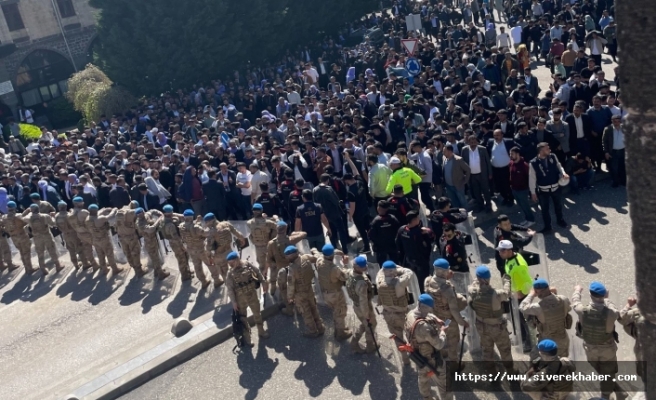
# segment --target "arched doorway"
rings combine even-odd
[[[49,102],[64,95],[67,91],[67,80],[74,72],[73,66],[69,60],[62,55],[53,51],[47,50],[35,50],[26,57],[19,66],[16,78],[16,90],[23,106],[32,108],[36,111],[45,102]]]

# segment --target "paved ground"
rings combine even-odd
[[[347,346],[335,343],[328,333],[325,338],[313,340],[302,338],[298,329],[289,317],[277,316],[268,322],[273,338],[256,344],[251,354],[232,354],[233,344],[230,340],[151,381],[121,398],[127,400],[196,398],[211,399],[218,397],[236,399],[302,399],[310,397],[319,397],[327,399],[365,398],[378,399],[418,399],[415,372],[401,367],[393,352],[384,323],[379,320],[378,337],[382,344],[382,360],[373,355],[352,356]],[[634,290],[633,249],[630,237],[630,223],[625,191],[611,188],[607,182],[566,202],[566,218],[573,225],[569,231],[561,230],[546,239],[550,280],[560,293],[570,296],[574,285],[578,283],[587,286],[593,279],[605,282],[611,291],[611,298],[618,297],[621,304]],[[483,260],[490,260],[492,253],[490,239],[492,224],[488,223],[479,228]],[[519,393],[493,393],[477,389],[470,393],[458,393],[457,398],[494,398],[525,397]],[[633,341],[620,330],[619,360],[631,360]],[[324,318],[329,321],[331,316],[323,309]],[[526,360],[525,356],[516,354],[516,359]],[[465,360],[472,360],[467,354]]]

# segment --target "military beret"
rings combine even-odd
[[[15,202],[14,201],[10,201],[7,203],[7,207],[10,208],[16,208],[17,206]]]
[[[476,277],[483,279],[489,279],[491,278],[491,274],[490,270],[487,266],[481,265],[476,268]]]
[[[252,209],[255,210],[263,210],[263,208],[262,204],[258,203],[254,203],[256,204],[253,204]]]
[[[326,256],[330,256],[334,255],[334,246],[330,244],[325,244],[322,248],[322,253]]]
[[[449,263],[446,259],[442,258],[439,258],[434,261],[433,266],[436,268],[444,269],[448,269],[450,267]]]
[[[163,207],[163,212],[166,213],[172,213],[173,211],[173,207],[171,205],[167,205]]]
[[[30,198],[33,199],[39,199],[41,198],[39,194],[37,193],[32,193],[31,195],[30,193]]]
[[[284,253],[285,255],[289,255],[294,254],[298,252],[298,250],[295,246],[291,245],[285,248]]]
[[[367,265],[367,259],[363,256],[359,256],[354,259],[354,262],[357,266],[362,267],[366,267]]]
[[[227,259],[228,261],[238,259],[239,257],[238,253],[233,251],[234,252],[230,252],[226,257],[226,261]]]
[[[35,204],[31,204],[30,207],[30,209],[34,209],[38,210],[39,209],[39,205]]]
[[[397,266],[395,262],[390,260],[386,261],[385,261],[382,266],[383,269],[395,269]]]
[[[98,210],[99,208],[97,204],[91,204],[90,206],[89,204],[88,210]]]
[[[434,299],[428,294],[421,294],[419,297],[419,303],[431,307],[431,308],[434,307]]]
[[[605,296],[607,292],[607,290],[603,284],[595,281],[595,282],[590,283],[589,290],[592,295],[599,296]]]
[[[210,221],[214,219],[215,217],[216,216],[212,213],[208,213],[204,216],[203,220],[207,222],[208,221]]]
[[[184,211],[183,214],[186,217],[193,217],[195,214],[193,210],[192,209],[188,209]]]
[[[73,198],[73,202],[84,202],[83,198],[79,196],[77,196]]]
[[[288,225],[283,221],[278,221],[277,224],[278,227],[285,227]]]
[[[549,287],[548,281],[542,278],[538,278],[540,279],[536,279],[533,283],[533,288],[536,289],[545,289]]]
[[[144,213],[144,209],[140,207],[135,210],[135,215],[138,215]]]
[[[130,202],[132,203],[131,204],[138,207],[139,206],[139,202],[135,200],[134,200]]]
[[[57,205],[59,206],[63,205],[65,206],[68,204],[64,201],[59,201]]]
[[[542,352],[556,354],[558,350],[558,347],[556,342],[550,339],[543,339],[538,343],[537,347],[540,352]]]

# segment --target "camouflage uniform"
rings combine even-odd
[[[287,297],[288,289],[287,280],[289,273],[289,265],[278,269],[277,278],[277,284],[280,290],[280,296],[281,304],[284,305],[284,309],[282,311],[283,314],[290,316],[294,314],[294,304],[287,303]]]
[[[255,248],[257,262],[263,276],[266,278],[268,270],[267,263],[267,246],[270,240],[274,239],[276,232],[276,223],[272,220],[261,217],[255,217],[247,221],[247,226],[250,233],[250,237]],[[271,280],[275,281],[276,275],[272,274]]]
[[[118,210],[116,216],[116,229],[118,237],[122,250],[126,257],[129,265],[133,268],[138,276],[142,275],[146,272],[141,261],[141,243],[137,232],[135,218],[136,220],[135,210],[128,205]]]
[[[29,236],[24,228],[27,224],[22,220],[20,216],[10,209],[7,215],[2,216],[2,218],[4,229],[10,236],[14,245],[18,250],[20,254],[22,262],[27,274],[32,274],[35,270],[32,265],[31,258],[31,242]]]
[[[56,210],[50,203],[46,201],[41,200],[37,203],[33,203],[38,205],[40,214],[48,214],[48,215],[53,212],[56,212]]]
[[[186,251],[194,267],[196,276],[201,282],[205,286],[210,283],[206,276],[202,265],[205,257],[204,246],[204,242],[205,238],[202,226],[191,219],[185,219],[185,221],[178,225],[180,236],[184,244],[186,244]],[[214,278],[215,286],[220,286],[221,283],[218,276],[211,276]]]
[[[169,243],[177,261],[182,281],[192,279],[194,275],[190,270],[188,262],[187,253],[184,247],[178,226],[184,217],[175,213],[174,215],[169,217],[165,216],[162,229],[163,236]]]
[[[532,303],[535,295],[531,293],[525,297],[519,306],[520,310],[525,317],[533,316],[537,320],[536,324],[538,332],[538,342],[543,339],[551,339],[557,343],[559,357],[567,357],[569,353],[569,347],[570,341],[566,329],[566,322],[571,309],[569,300],[566,296],[558,295],[551,293],[541,299],[536,303]]]
[[[371,353],[376,351],[374,340],[371,330],[375,332],[377,324],[372,301],[374,295],[373,288],[373,284],[366,274],[350,270],[347,274],[346,289],[353,303],[353,308],[356,315],[360,322],[360,326],[355,330],[351,342],[352,350],[359,353],[362,352],[359,342],[364,333],[366,340],[366,351]],[[370,330],[367,323],[371,323],[372,329]]]
[[[86,226],[85,222],[89,214],[89,211],[79,208],[74,208],[69,215],[69,222],[70,224],[77,234],[77,236],[81,243],[81,252],[80,257],[83,264],[83,269],[87,269],[91,267],[95,270],[99,268],[98,264],[93,255],[93,249],[92,251],[93,241],[91,235]]]
[[[638,330],[646,323],[646,319],[641,314],[637,304],[631,305],[627,304],[619,313],[619,321],[627,334],[631,336],[635,340],[634,347],[634,353],[636,361],[636,374],[642,378],[643,383],[645,382],[646,376],[643,369],[643,362],[644,358],[642,353],[642,349],[638,337]]]
[[[68,210],[63,210],[56,213],[55,218],[55,222],[62,235],[71,260],[76,270],[80,267],[78,260],[78,255],[83,258],[81,254],[82,250],[82,244],[77,235],[77,234],[69,222]]]
[[[312,251],[317,258],[316,265],[320,289],[322,293],[325,304],[333,310],[333,318],[335,329],[335,337],[339,340],[346,339],[352,335],[351,331],[346,327],[347,305],[343,288],[347,278],[347,271],[335,264],[334,259],[335,256],[343,256],[342,251],[336,250],[334,256],[326,256],[313,248]]]
[[[3,225],[3,220],[4,219],[0,218],[0,272],[8,269],[11,271],[20,267],[12,263],[12,259],[11,250],[8,239],[9,235]]]
[[[452,400],[454,397],[452,392],[447,392],[446,377],[446,367],[443,359],[440,354],[445,344],[445,333],[441,329],[435,316],[430,313],[424,316],[419,309],[415,309],[407,314],[405,321],[404,329],[407,340],[414,350],[423,356],[437,371],[439,375],[436,376],[439,395],[440,400]],[[429,367],[417,368],[419,392],[423,399],[430,400],[434,399],[431,389],[432,379],[432,372]]]
[[[289,263],[284,253],[285,248],[290,245],[295,245],[307,237],[306,232],[294,232],[291,236],[287,236],[285,230],[283,233],[279,233],[274,239],[270,240],[267,246],[267,261],[269,265],[270,273],[269,272],[271,286],[270,291],[271,295],[275,294],[278,274],[278,270],[289,265]],[[280,294],[282,301],[288,297],[281,289],[281,294]]]
[[[502,303],[509,301],[511,291],[510,282],[510,278],[504,274],[503,278],[503,289],[495,289],[488,284],[481,284],[478,278],[468,289],[469,306],[476,312],[476,328],[480,338],[482,353],[482,361],[489,362],[494,362],[494,347],[496,343],[500,357],[507,369],[513,369],[513,360],[511,350],[511,344],[506,320],[503,316],[504,311]]]
[[[228,264],[226,258],[228,253],[232,252],[232,247],[233,235],[240,240],[244,239],[243,235],[237,231],[231,223],[225,221],[221,222],[216,221],[205,228],[207,238],[205,244],[205,249],[207,258],[210,262],[209,267],[216,284],[216,279],[220,274],[221,282],[225,281],[228,270]]]
[[[450,361],[454,361],[458,360],[458,356],[460,336],[459,325],[465,325],[466,321],[463,318],[460,313],[466,306],[466,301],[462,295],[456,293],[454,286],[446,277],[449,270],[434,268],[434,275],[426,278],[424,286],[425,292],[433,297],[435,303],[433,313],[442,320],[449,319],[456,323],[451,323],[446,330],[446,346],[441,349],[442,357],[448,357]]]
[[[394,269],[380,269],[376,277],[376,284],[378,292],[378,305],[382,306],[382,315],[388,327],[389,332],[403,340],[403,333],[405,322],[405,318],[408,312],[408,293],[407,288],[413,276],[412,270],[398,266]],[[401,352],[402,357],[404,364],[409,364],[410,360],[407,352]]]
[[[257,325],[260,336],[267,337],[263,327],[263,320],[261,315],[260,304],[255,281],[264,282],[264,278],[258,268],[249,262],[240,260],[238,265],[228,270],[226,277],[226,286],[229,297],[233,305],[237,306],[243,323],[245,328],[244,336],[247,343],[251,344],[251,333],[249,324],[247,318],[247,308],[250,308],[254,319]]]
[[[293,301],[298,310],[302,315],[306,328],[305,336],[314,337],[318,336],[324,333],[325,329],[321,318],[319,314],[312,284],[315,275],[312,265],[317,260],[314,256],[306,254],[302,255],[299,254],[297,258],[289,264],[287,283],[288,288],[287,299]]]
[[[159,241],[157,233],[162,221],[159,218],[160,215],[158,211],[153,210],[157,212],[150,211],[142,218],[138,216],[136,223],[136,228],[138,232],[144,239],[144,247],[151,261],[156,276],[161,280],[170,275],[168,272],[163,270],[163,262],[160,251]]]
[[[32,213],[27,216],[24,216],[23,219],[31,229],[33,237],[39,265],[40,269],[43,271],[44,275],[48,273],[45,261],[45,252],[47,251],[51,259],[57,267],[57,270],[61,270],[62,268],[58,258],[54,240],[49,228],[55,226],[55,223],[53,219],[50,215],[37,213],[38,214]]]

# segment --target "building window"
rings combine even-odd
[[[61,18],[65,18],[74,16],[76,15],[72,0],[57,0],[57,4]]]
[[[25,28],[20,12],[18,5],[18,3],[14,3],[10,4],[3,4],[2,9],[9,31],[15,31],[20,30]]]
[[[59,54],[48,50],[36,50],[27,56],[20,65],[16,79],[17,91],[21,93],[23,106],[31,106],[52,100],[61,96],[68,91],[67,80],[74,71],[72,64],[66,58]]]

